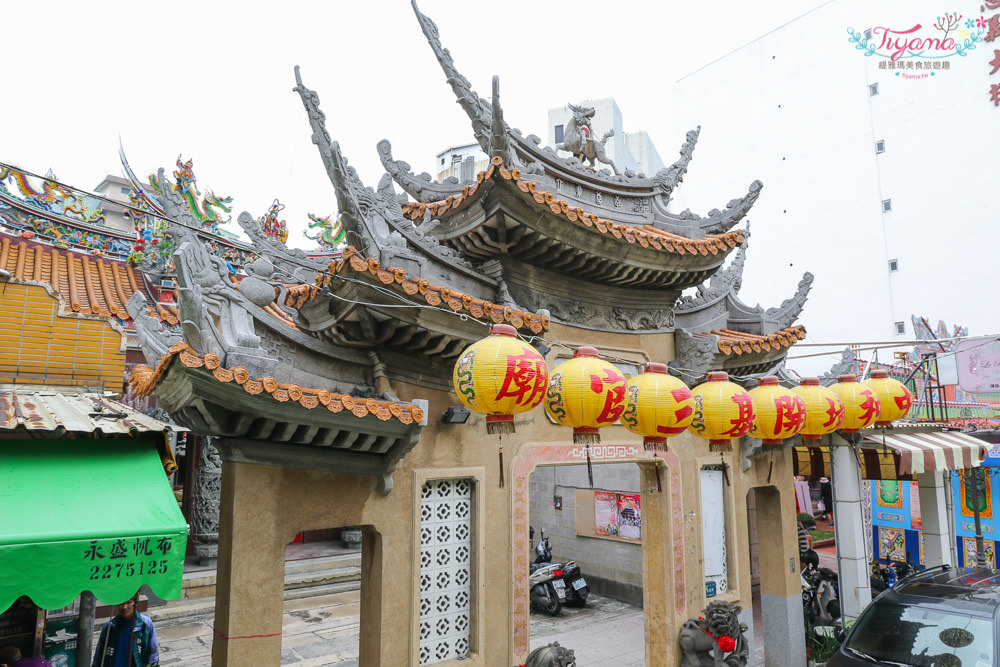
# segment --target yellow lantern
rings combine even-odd
[[[593,488],[593,476],[589,445],[600,443],[599,428],[617,422],[625,407],[626,378],[614,365],[598,358],[597,349],[582,345],[574,354],[574,358],[561,364],[551,374],[544,402],[546,413],[559,424],[573,428],[573,442],[585,446],[589,482]]]
[[[889,376],[888,370],[873,370],[870,379],[862,383],[874,391],[880,402],[880,409],[875,426],[890,426],[893,421],[904,418],[912,405],[913,395],[904,384]]]
[[[803,440],[807,445],[809,440],[819,440],[824,435],[831,433],[839,428],[843,424],[845,411],[844,403],[838,394],[829,388],[821,386],[818,378],[808,377],[802,379],[801,386],[793,388],[792,392],[803,399],[806,407],[806,416],[805,423],[800,433]]]
[[[853,374],[840,376],[838,383],[831,387],[843,400],[845,408],[845,417],[840,431],[847,433],[857,433],[861,429],[872,425],[878,417],[881,408],[879,399],[874,390],[864,384],[857,382],[857,376]]]
[[[576,350],[574,358],[563,363],[551,373],[545,399],[545,411],[559,424],[573,428],[573,439],[575,444],[596,444],[600,442],[599,428],[610,425],[618,421],[625,407],[626,378],[614,365],[599,358],[596,348],[583,346]]]
[[[747,392],[753,397],[756,413],[756,418],[750,431],[750,435],[760,439],[765,447],[783,445],[783,439],[792,437],[799,433],[805,425],[806,417],[806,404],[802,397],[781,386],[776,376],[764,376],[759,382],[759,386]]]
[[[508,324],[494,324],[488,337],[473,344],[461,354],[454,367],[453,384],[460,401],[472,411],[485,414],[488,434],[514,433],[514,414],[531,410],[543,400],[548,378],[548,371],[543,356],[530,345],[518,339],[516,329]]]
[[[694,414],[694,400],[690,389],[680,380],[668,374],[666,364],[653,362],[647,365],[645,372],[628,380],[626,394],[626,404],[620,420],[630,432],[644,436],[644,446],[646,450],[666,451],[666,438],[683,433],[691,422]]]
[[[707,381],[692,390],[695,403],[694,419],[687,429],[698,437],[709,439],[710,451],[717,452],[732,452],[731,439],[741,437],[749,433],[755,418],[754,399],[749,393],[737,385],[729,381],[727,372],[709,372]]]
[[[693,419],[694,401],[691,391],[682,381],[668,374],[666,364],[650,362],[643,373],[630,379],[627,384],[625,408],[620,420],[629,431],[644,436],[643,445],[648,452],[667,451],[666,439],[684,432]],[[658,464],[655,468],[658,490],[663,491]]]

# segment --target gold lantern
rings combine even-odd
[[[838,394],[829,388],[821,386],[818,378],[814,377],[802,378],[801,386],[793,388],[792,392],[803,399],[806,409],[806,417],[804,425],[800,432],[803,442],[808,445],[810,440],[815,441],[820,440],[822,436],[831,433],[841,427],[844,420],[845,410],[844,403]]]
[[[890,426],[893,421],[904,418],[912,405],[913,395],[903,383],[889,376],[888,370],[873,370],[870,379],[862,383],[874,391],[880,402],[880,409],[875,426]]]
[[[625,407],[626,378],[613,364],[599,358],[597,350],[589,346],[581,346],[576,350],[573,358],[564,362],[552,371],[544,401],[545,410],[553,420],[562,425],[573,427],[573,443],[585,445],[589,477],[592,486],[593,482],[589,446],[600,442],[599,428],[613,424],[618,421]]]
[[[780,447],[784,439],[792,437],[799,433],[805,425],[806,417],[806,404],[802,397],[781,386],[776,376],[764,376],[759,382],[759,386],[747,392],[754,398],[756,417],[749,435],[760,439],[765,448],[772,446]]]
[[[728,373],[719,371],[709,373],[706,382],[696,387],[692,391],[695,403],[695,413],[688,430],[698,437],[709,439],[710,451],[717,452],[732,452],[731,439],[741,437],[749,433],[755,418],[754,399],[748,392],[728,380]]]
[[[543,356],[530,345],[518,339],[515,327],[505,324],[495,324],[487,337],[469,346],[459,357],[453,370],[453,384],[460,401],[472,411],[486,415],[487,433],[500,435],[514,433],[514,414],[531,410],[543,400],[548,378],[548,371]],[[501,443],[499,451],[500,469],[500,486],[503,486],[503,452]]]
[[[646,365],[645,372],[628,380],[625,407],[620,419],[628,430],[644,437],[643,446],[648,451],[663,451],[667,450],[666,439],[684,432],[693,419],[694,411],[694,400],[690,389],[680,380],[668,374],[666,364],[652,362]],[[656,471],[658,489],[662,490],[658,465]]]
[[[878,417],[881,408],[879,399],[874,390],[864,384],[857,382],[857,376],[853,374],[840,376],[838,383],[831,387],[843,400],[845,408],[845,415],[841,431],[847,433],[858,433],[861,429],[872,425]]]

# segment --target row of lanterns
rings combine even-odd
[[[514,326],[494,324],[489,336],[464,350],[454,369],[454,387],[461,401],[471,410],[486,415],[488,434],[513,433],[515,414],[530,410],[543,403],[547,414],[559,424],[573,428],[574,443],[588,446],[600,442],[599,428],[621,422],[629,431],[643,436],[646,449],[665,451],[667,438],[688,431],[701,438],[708,439],[711,451],[730,452],[732,439],[748,435],[761,439],[765,447],[781,446],[783,440],[798,435],[811,441],[837,430],[853,433],[872,425],[884,426],[907,415],[913,396],[902,383],[889,377],[887,371],[873,371],[871,379],[859,383],[855,375],[845,375],[832,387],[822,387],[816,378],[804,378],[800,387],[787,389],[773,376],[762,377],[757,388],[747,391],[729,380],[725,372],[709,372],[706,382],[692,389],[668,373],[665,364],[649,363],[643,373],[628,380],[613,364],[599,358],[596,348],[584,346],[577,349],[574,356],[550,373],[540,352],[518,338]]]

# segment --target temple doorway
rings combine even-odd
[[[361,601],[363,593],[362,567],[363,531],[361,527],[346,526],[301,532],[284,549],[284,590],[282,636],[282,664],[309,660],[321,657],[334,663],[357,664],[360,651],[360,630],[362,623]]]
[[[594,487],[590,486],[586,471],[586,447],[541,443],[525,447],[512,465],[512,570],[514,603],[513,626],[513,652],[523,660],[529,652],[529,645],[547,645],[551,639],[529,637],[530,620],[545,618],[529,612],[528,564],[535,558],[529,539],[531,522],[536,522],[536,538],[540,538],[541,521],[546,521],[546,531],[551,537],[554,559],[563,557],[556,540],[579,539],[592,544],[603,540],[576,534],[577,526],[591,520],[596,534],[598,512],[596,492],[628,493],[634,489],[639,497],[639,539],[636,554],[618,566],[641,572],[641,610],[628,625],[637,664],[642,665],[645,655],[650,657],[645,664],[660,667],[677,651],[675,619],[684,613],[686,600],[680,465],[674,451],[659,453],[656,459],[640,445],[591,445],[589,452],[595,474]],[[602,470],[609,469],[607,482],[622,473],[615,472],[615,466],[621,466],[635,483],[631,487],[605,488]],[[581,558],[583,575],[600,587],[601,567]],[[565,532],[558,535],[554,532],[556,512],[561,512]],[[573,516],[568,518],[568,496],[573,502]],[[583,515],[583,504],[594,505]],[[532,505],[538,509],[534,517],[531,513]],[[578,489],[594,493],[577,494]],[[590,632],[591,646],[595,635]]]
[[[765,664],[765,646],[769,635],[774,633],[789,632],[789,628],[770,627],[767,622],[768,591],[780,590],[783,583],[784,574],[779,567],[760,567],[760,562],[777,563],[781,561],[775,559],[773,541],[768,542],[765,536],[779,534],[782,529],[780,515],[776,510],[780,505],[780,495],[778,489],[772,486],[750,488],[747,495],[747,519],[749,540],[753,621],[750,640],[753,653],[751,659],[753,664]],[[798,562],[789,565],[797,570]]]

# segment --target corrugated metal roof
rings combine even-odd
[[[99,394],[28,391],[0,391],[0,434],[20,429],[40,433],[50,432],[58,434],[69,433],[106,435],[111,434],[134,435],[138,433],[149,433],[187,430],[154,419]]]

